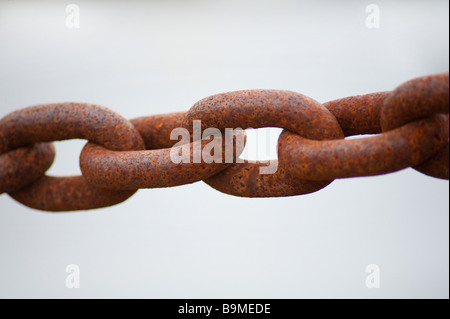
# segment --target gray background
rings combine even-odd
[[[0,297],[50,297],[63,298],[96,297],[193,298],[298,298],[306,297],[407,298],[449,298],[449,183],[407,169],[384,176],[338,180],[315,194],[287,198],[247,199],[222,194],[201,183],[166,189],[142,190],[123,204],[95,211],[54,214],[27,209],[6,195],[0,196]],[[367,1],[122,1],[72,1],[80,6],[80,29],[67,29],[65,23],[67,1],[0,1],[0,117],[20,108],[40,103],[68,101],[92,102],[106,106],[129,118],[145,115],[186,110],[201,98],[224,91],[258,88],[288,89],[308,95],[321,102],[345,96],[393,89],[402,82],[418,76],[449,71],[448,1],[374,1],[381,8],[381,29],[368,29],[365,25]],[[57,142],[57,158],[49,173],[62,176],[79,173],[78,157],[84,141]],[[374,263],[381,268],[381,289],[367,289],[365,266]],[[81,289],[66,289],[67,264],[78,264],[81,271]]]

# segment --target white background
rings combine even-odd
[[[247,199],[219,193],[202,182],[168,189],[142,190],[123,204],[94,211],[56,214],[37,211],[23,206],[4,194],[0,196],[0,297],[97,298],[214,298],[449,298],[449,183],[407,169],[384,176],[338,180],[315,194],[285,198]],[[367,1],[75,1],[10,1],[0,0],[0,116],[34,104],[68,101],[90,102],[106,106],[129,118],[146,115],[186,110],[200,99],[216,93],[242,89],[265,88],[293,90],[310,96],[321,102],[345,96],[393,89],[402,82],[418,76],[449,71],[449,18],[447,1],[375,1],[381,10],[380,29],[368,29],[365,24]],[[57,142],[57,158],[49,173],[61,176],[79,173],[78,157],[84,141]],[[365,284],[367,264],[378,264],[381,270],[381,289],[368,289]],[[65,8],[71,2],[80,7],[80,29],[67,29]],[[80,289],[66,289],[67,264],[77,264],[80,268]]]

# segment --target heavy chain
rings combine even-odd
[[[51,211],[83,210],[109,206],[124,201],[141,188],[167,187],[191,183],[202,180],[220,192],[245,197],[274,197],[306,194],[320,190],[337,178],[378,175],[411,167],[427,175],[449,180],[449,74],[445,73],[413,79],[390,91],[343,98],[322,104],[304,95],[290,91],[270,90],[247,90],[219,94],[201,100],[186,112],[141,117],[128,121],[109,109],[87,103],[59,103],[33,106],[13,112],[0,120],[0,194],[5,192],[20,203],[36,209]],[[278,141],[278,169],[272,174],[261,174],[259,169],[267,163],[245,161],[244,163],[206,162],[175,163],[169,156],[175,141],[170,139],[171,130],[181,126],[192,132],[194,120],[201,120],[201,128],[213,127],[217,129],[279,127],[284,129]],[[55,154],[51,141],[72,139],[79,138],[88,140],[80,155],[81,176],[53,177],[44,174],[51,165]],[[208,141],[191,139],[190,158],[208,147]],[[360,139],[345,139],[346,136],[374,133],[376,135]],[[243,150],[234,145],[234,153],[238,154]]]

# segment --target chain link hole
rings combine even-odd
[[[70,140],[53,142],[54,144],[56,153],[54,162],[50,168],[47,172],[47,175],[62,177],[62,176],[81,175],[81,171],[79,165],[79,158],[81,151],[86,143],[86,140],[80,139],[74,139]]]
[[[283,130],[281,128],[269,127],[270,128],[247,129],[245,130],[247,135],[246,145],[242,153],[239,157],[246,160],[275,160],[278,158],[277,153],[277,145],[279,136]]]

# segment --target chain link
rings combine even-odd
[[[449,73],[444,73],[414,79],[401,85],[391,92],[381,92],[339,99],[322,104],[304,95],[295,92],[278,90],[245,90],[214,95],[199,101],[189,111],[143,117],[129,121],[107,108],[85,103],[60,103],[34,106],[13,112],[0,120],[0,194],[5,192],[19,202],[32,208],[49,211],[64,211],[83,210],[109,206],[124,201],[141,188],[168,187],[203,181],[221,192],[244,197],[273,197],[306,194],[320,190],[337,178],[385,174],[409,167],[433,177],[449,180]],[[179,140],[171,140],[171,131],[177,128],[183,128],[192,133],[194,120],[200,120],[202,130],[212,127],[222,132],[228,128],[248,128],[277,127],[283,128],[278,144],[277,170],[272,174],[261,174],[261,169],[268,163],[243,161],[226,162],[224,157],[229,143],[220,136],[214,138],[222,146],[221,161],[207,162],[200,155],[209,151],[209,140],[190,138],[189,143],[174,146]],[[51,165],[55,154],[51,141],[72,139],[79,138],[88,140],[80,155],[81,176],[55,177],[44,175]],[[181,153],[186,146],[189,150],[189,162],[176,163],[171,158],[172,152]],[[244,149],[236,140],[246,134],[242,131],[233,138],[232,145],[234,160]],[[344,137],[363,134],[377,134],[366,138],[348,139]],[[200,162],[191,161],[197,157],[201,158]]]

